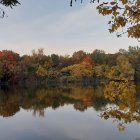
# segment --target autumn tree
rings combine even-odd
[[[117,58],[116,63],[116,65],[111,67],[106,72],[106,77],[107,77],[112,80],[123,80],[125,81],[134,80],[135,69],[133,68],[131,63],[129,61],[127,57],[123,55],[119,55]]]
[[[45,77],[46,75],[46,71],[40,64],[36,72],[36,73],[38,77]]]
[[[94,63],[91,57],[88,56],[84,58],[82,62],[82,64],[83,64],[87,65],[92,66]]]
[[[11,82],[15,82],[17,78],[15,77],[18,77],[19,67],[18,68],[20,57],[18,56],[20,55],[11,51],[3,50],[4,51],[0,51],[0,59],[1,75],[1,81],[5,82],[10,80]]]
[[[72,56],[73,62],[76,63],[81,63],[86,56],[88,56],[85,54],[87,53],[81,50],[80,51],[74,52]]]
[[[110,107],[108,107],[101,113],[101,117],[107,120],[107,119],[112,118],[114,119],[114,121],[118,122],[117,128],[118,126],[119,131],[123,131],[125,128],[125,124],[127,124],[131,122],[135,121],[139,123],[140,121],[140,114],[139,110],[140,106],[139,101],[137,101],[136,96],[136,85],[135,87],[134,83],[128,82],[117,82],[111,81],[105,86],[104,93],[105,98],[114,103],[114,106]]]
[[[68,55],[64,55],[66,56],[60,56],[59,59],[59,67],[61,68],[66,67],[73,64],[72,59],[73,58]]]
[[[61,72],[63,73],[67,73],[68,74],[69,72],[69,75],[75,77],[73,78],[77,78],[92,77],[93,75],[93,70],[92,66],[83,64],[76,64],[72,65],[68,67],[62,69]]]
[[[42,49],[36,50],[38,51],[33,51],[33,55],[25,55],[21,57],[16,53],[11,51],[3,50],[5,51],[0,51],[0,78],[1,82],[6,82],[23,81],[21,82],[28,81],[36,81],[42,79],[57,79],[65,77],[76,79],[76,78],[83,79],[90,79],[94,77],[98,78],[101,77],[111,80],[122,81],[128,81],[133,80],[140,79],[140,51],[139,47],[129,47],[128,51],[123,50],[118,52],[119,53],[111,54],[105,54],[103,51],[97,50],[90,54],[82,51],[75,52],[72,57],[70,56],[60,56],[56,54],[49,55],[45,55]]]
[[[109,67],[106,65],[98,65],[94,67],[94,76],[99,77],[107,77],[106,72],[108,71]]]
[[[97,7],[98,12],[104,16],[109,15],[110,15],[110,20],[108,21],[109,27],[110,25],[109,32],[112,33],[118,31],[120,32],[116,34],[119,37],[126,33],[129,36],[127,37],[135,38],[139,40],[140,40],[140,0],[103,0],[103,2],[100,0],[91,0],[92,4],[93,3],[96,1],[99,3]],[[73,2],[78,0],[70,0],[70,4],[72,7]],[[81,2],[83,1],[85,0],[81,0]]]
[[[123,55],[120,55],[119,57],[118,55],[117,62],[118,69],[120,73],[120,75],[119,75],[121,79],[125,78],[129,80],[134,80],[134,77],[135,71],[128,59]]]

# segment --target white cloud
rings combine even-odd
[[[0,22],[1,31],[0,38],[0,49],[11,49],[21,54],[28,54],[34,49],[40,48],[44,48],[47,54],[53,53],[64,54],[71,54],[75,51],[83,49],[84,50],[90,52],[96,49],[103,49],[108,52],[114,52],[121,48],[127,48],[129,45],[138,44],[136,40],[127,39],[127,37],[123,37],[120,39],[116,39],[115,35],[110,35],[107,30],[107,17],[100,16],[97,12],[95,6],[95,5],[89,4],[85,5],[82,5],[81,8],[74,9],[74,8],[69,9],[62,12],[53,11],[53,7],[48,13],[35,17],[31,18],[27,16],[27,20],[25,14],[23,18],[18,16],[21,14],[17,14],[13,17],[5,19]],[[36,9],[31,11],[37,13]]]
[[[99,16],[97,15],[97,11],[95,10],[95,6],[94,6],[90,4],[85,5],[87,6],[80,8],[82,9],[77,9],[76,11],[72,11],[62,16],[61,14],[60,20],[59,18],[55,23],[56,24],[52,23],[52,27],[54,28],[50,28],[54,31],[52,32],[58,33],[56,32],[60,33],[71,32],[75,32],[79,30],[83,30],[84,31],[94,26],[95,28],[97,24],[93,22],[97,21],[99,20],[97,20]]]

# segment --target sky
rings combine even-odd
[[[83,50],[87,52],[91,52],[96,49],[104,50],[107,53],[112,53],[117,52],[121,48],[126,49],[130,46],[138,46],[140,43],[135,39],[127,38],[126,34],[123,37],[119,38],[116,37],[116,33],[112,34],[108,33],[108,25],[107,25],[109,18],[98,14],[96,10],[96,5],[91,3],[87,0],[82,4],[79,2],[74,3],[73,7],[69,7],[70,0],[26,0],[19,0],[21,4],[16,7],[12,9],[6,7],[5,11],[8,16],[3,19],[0,19],[0,50],[11,50],[16,52],[22,55],[27,54],[31,54],[32,50],[35,49],[43,48],[47,55],[54,53],[61,55],[70,55],[74,52],[79,50]]]

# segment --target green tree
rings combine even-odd
[[[52,62],[54,67],[58,66],[59,64],[59,56],[55,54],[52,54],[51,57]]]
[[[104,51],[102,50],[96,50],[98,49],[94,50],[91,54],[91,57],[95,63],[96,64],[103,64],[107,61],[104,60],[106,60],[106,56]]]

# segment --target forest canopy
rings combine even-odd
[[[41,81],[41,82],[50,80],[54,81],[65,82],[86,81],[91,82],[95,79],[102,79],[118,81],[131,81],[135,80],[140,79],[140,47],[129,47],[129,50],[120,49],[118,53],[112,54],[107,54],[102,50],[95,50],[90,53],[85,52],[81,50],[80,51],[74,52],[72,56],[67,55],[63,56],[57,54],[45,55],[43,49],[39,49],[36,51],[32,51],[32,55],[25,55],[21,56],[17,53],[7,50],[0,51],[0,83],[10,83],[17,84],[21,82],[28,82]]]

